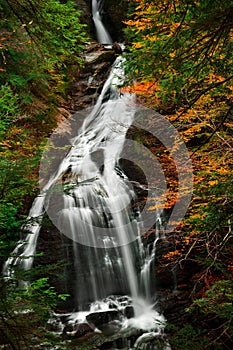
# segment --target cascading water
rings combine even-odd
[[[112,44],[112,40],[103,23],[101,17],[100,11],[102,0],[92,0],[92,10],[93,20],[95,25],[97,38],[100,43],[105,44]]]
[[[148,349],[144,344],[162,333],[164,318],[153,309],[150,298],[149,276],[150,266],[153,260],[155,251],[155,244],[151,254],[145,255],[140,236],[140,213],[131,205],[135,200],[135,195],[130,182],[119,166],[119,162],[125,139],[125,135],[133,120],[135,111],[134,96],[129,93],[120,93],[117,87],[122,84],[124,77],[122,66],[123,58],[119,56],[116,60],[95,106],[85,120],[77,135],[72,141],[71,149],[61,162],[59,167],[50,178],[42,189],[39,197],[34,201],[25,230],[28,233],[24,240],[21,240],[13,253],[4,266],[4,275],[10,277],[15,265],[29,270],[32,266],[42,219],[45,209],[58,229],[72,241],[73,249],[74,269],[72,278],[75,289],[75,308],[80,311],[65,315],[70,323],[85,323],[93,312],[103,312],[117,310],[121,313],[117,330],[123,336],[133,334],[133,330],[138,329],[143,330],[144,334],[139,337],[135,344],[135,349]],[[102,23],[99,14],[99,1],[93,0],[93,16],[99,41],[109,44],[111,40]],[[125,307],[130,307],[135,309],[129,318],[125,316]],[[166,343],[162,349],[170,349]],[[127,349],[131,348],[130,344]]]

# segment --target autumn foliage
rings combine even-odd
[[[228,350],[229,338],[232,334],[229,298],[232,293],[232,217],[233,194],[232,185],[233,171],[232,144],[233,78],[232,66],[233,60],[233,37],[232,2],[227,0],[223,2],[217,0],[193,1],[171,0],[161,1],[137,0],[131,2],[131,13],[126,23],[126,31],[130,42],[129,53],[125,54],[129,58],[126,67],[129,77],[126,90],[137,93],[139,102],[157,110],[173,124],[182,136],[189,150],[194,172],[194,189],[193,198],[188,213],[173,238],[176,243],[173,251],[164,255],[164,259],[179,264],[184,260],[197,261],[202,267],[198,275],[194,276],[196,280],[196,290],[202,291],[202,295],[196,295],[192,312],[203,306],[203,313],[212,313],[221,318],[218,330],[210,336],[216,340],[215,347],[221,344]],[[166,181],[171,182],[171,188],[176,189],[176,178],[168,176]],[[159,159],[164,169],[168,169],[164,162],[164,152]],[[220,303],[225,311],[221,313],[216,305]],[[229,294],[224,296],[223,289]]]

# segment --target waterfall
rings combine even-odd
[[[92,301],[106,297],[111,294],[129,293],[135,300],[140,297],[139,282],[140,271],[136,271],[135,266],[143,260],[140,236],[140,224],[130,203],[135,200],[135,195],[126,176],[119,167],[120,154],[123,147],[126,133],[133,120],[135,110],[134,95],[127,93],[119,93],[117,87],[124,79],[122,66],[123,58],[118,57],[104,86],[101,94],[93,110],[85,120],[76,138],[72,139],[72,148],[68,154],[61,163],[58,169],[48,182],[34,202],[24,229],[27,234],[19,243],[12,255],[4,265],[4,275],[10,277],[12,264],[29,270],[33,263],[33,256],[36,252],[37,241],[45,208],[52,220],[62,233],[72,239],[74,255],[76,261],[74,277],[77,281],[76,292],[77,306],[82,309],[86,307]],[[94,159],[98,153],[103,157],[102,164],[98,165],[98,159]],[[60,195],[60,206],[54,210],[54,204]],[[69,173],[68,179],[59,187],[62,178]],[[79,261],[83,261],[80,266]]]
[[[118,57],[104,86],[101,94],[93,110],[85,120],[76,138],[72,140],[72,149],[62,163],[55,177],[50,184],[50,190],[46,200],[47,211],[55,224],[65,235],[72,239],[74,254],[76,261],[82,261],[82,266],[75,264],[76,295],[78,307],[85,308],[88,302],[106,297],[111,294],[126,292],[137,298],[139,291],[137,273],[135,269],[135,251],[139,251],[140,237],[139,225],[131,208],[131,203],[134,199],[134,194],[128,185],[129,181],[118,165],[127,130],[132,122],[135,113],[134,96],[127,93],[119,94],[117,87],[123,80],[122,58]],[[58,210],[54,211],[54,204],[57,200],[57,186],[61,178],[69,172],[69,180],[64,185],[66,191],[61,190],[62,203]],[[98,154],[102,160],[102,164],[98,164]]]
[[[96,31],[97,38],[100,43],[105,44],[112,44],[112,40],[104,25],[102,21],[100,12],[101,4],[102,0],[92,0],[92,14],[95,27]]]
[[[3,267],[3,276],[10,278],[14,273],[14,266],[17,266],[25,270],[30,270],[32,266],[36,249],[37,241],[41,226],[41,224],[44,212],[44,205],[45,195],[39,195],[34,201],[27,219],[27,222],[22,229],[26,233],[26,237],[21,239],[18,243],[12,254],[5,263]]]
[[[138,329],[148,331],[145,335],[138,338],[135,348],[141,349],[140,344],[147,339],[152,339],[163,332],[165,318],[155,310],[151,304],[150,285],[150,269],[155,253],[155,243],[151,253],[146,254],[141,241],[139,212],[132,205],[136,200],[132,185],[120,167],[119,162],[124,144],[127,131],[133,121],[136,109],[135,96],[127,92],[119,92],[118,86],[124,82],[123,57],[118,57],[113,65],[110,73],[95,106],[85,119],[75,138],[71,139],[71,147],[56,170],[41,190],[40,194],[34,201],[26,224],[24,228],[25,236],[19,242],[12,255],[5,264],[3,274],[10,278],[12,271],[16,265],[29,270],[32,266],[43,216],[46,211],[52,221],[62,234],[69,238],[72,243],[73,261],[72,281],[67,281],[74,286],[74,307],[80,311],[68,315],[69,322],[80,323],[87,322],[88,316],[94,312],[102,312],[110,310],[123,310],[127,307],[132,307],[134,311],[130,318],[124,316],[126,311],[122,311],[120,332],[130,334],[128,329],[134,330]],[[92,1],[93,16],[99,41],[110,44],[111,40],[101,20],[99,9],[100,3],[96,0]],[[163,349],[171,349],[166,345]],[[161,220],[158,213],[157,221]]]

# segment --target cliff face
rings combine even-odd
[[[81,21],[86,24],[87,24],[87,27],[88,31],[90,34],[91,35],[93,31],[92,19],[91,10],[91,0],[75,0],[75,2],[77,5],[78,10],[80,10],[82,15],[81,16]]]
[[[104,4],[103,13],[103,20],[110,33],[110,34],[114,41],[119,41],[119,42],[123,41],[123,33],[122,31],[124,26],[123,22],[126,18],[127,14],[128,2],[125,0],[105,0]]]

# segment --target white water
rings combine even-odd
[[[150,245],[147,245],[145,258],[143,263],[140,275],[142,288],[144,288],[143,292],[147,300],[150,300],[151,294],[151,284],[150,286],[151,278],[151,267],[154,261],[156,254],[157,243],[159,239],[164,238],[166,237],[162,236],[161,235],[162,229],[161,214],[162,214],[160,209],[157,209],[156,214],[155,236],[151,251],[150,250]]]
[[[24,231],[28,233],[25,239],[21,239],[12,254],[5,263],[3,268],[3,272],[4,276],[9,277],[14,273],[12,270],[14,266],[18,266],[25,270],[31,269],[33,263],[36,247],[37,241],[41,226],[44,210],[44,204],[45,196],[41,195],[35,199],[27,219],[27,222],[23,228]]]
[[[97,38],[100,43],[105,44],[112,44],[112,40],[103,23],[102,22],[101,16],[100,13],[100,4],[102,0],[92,0],[92,10],[93,20],[95,25]]]
[[[10,277],[16,265],[29,270],[32,266],[43,215],[46,210],[50,218],[63,234],[72,240],[73,248],[74,269],[71,281],[75,287],[75,296],[74,307],[79,308],[79,312],[68,314],[69,322],[74,324],[86,322],[87,315],[94,312],[102,312],[112,310],[122,310],[127,306],[132,306],[134,310],[134,317],[127,318],[123,315],[117,330],[123,337],[138,328],[147,332],[137,339],[134,347],[140,349],[146,349],[142,344],[155,338],[163,333],[165,319],[151,306],[150,283],[150,270],[155,254],[157,236],[151,253],[145,253],[140,239],[140,222],[132,209],[131,204],[136,198],[128,179],[119,167],[119,162],[127,131],[133,121],[135,110],[135,97],[128,93],[120,93],[117,87],[124,81],[124,73],[122,68],[123,58],[118,56],[95,106],[85,120],[77,135],[72,141],[72,146],[69,153],[65,157],[33,203],[25,229],[27,234],[24,240],[20,240],[18,245],[4,267],[4,275]],[[98,1],[93,1],[93,19],[97,18],[101,23],[95,21],[98,37],[101,42],[108,43],[104,38],[109,37],[99,17]],[[128,295],[123,303],[119,295]]]
[[[133,302],[131,298],[126,296],[122,297],[109,296],[109,297],[102,300],[93,302],[90,306],[89,311],[81,312],[75,312],[71,314],[54,314],[50,321],[51,324],[55,323],[61,317],[66,320],[62,325],[60,322],[60,333],[64,332],[65,325],[73,326],[73,332],[70,326],[68,334],[75,335],[79,324],[87,323],[88,315],[94,314],[98,312],[100,315],[115,310],[119,311],[119,318],[109,323],[110,326],[117,328],[117,332],[118,336],[127,339],[128,337],[128,345],[123,349],[127,350],[135,349],[148,350],[146,349],[158,350],[157,345],[153,346],[153,341],[159,338],[163,339],[159,349],[167,350],[171,350],[171,348],[164,336],[163,331],[165,322],[165,318],[161,315],[150,305],[142,299],[138,299],[136,306],[140,312],[139,314],[129,318],[125,314],[126,308],[132,306]],[[143,334],[139,336],[133,344],[129,339],[133,335],[139,331],[143,332]],[[98,328],[94,329],[96,333],[101,333],[105,334],[104,326],[102,332]],[[114,336],[111,340],[114,340]]]
[[[132,296],[137,297],[138,293],[138,283],[131,248],[128,243],[140,237],[137,221],[133,219],[130,204],[134,194],[127,185],[128,180],[120,170],[116,168],[124,142],[126,132],[133,120],[134,112],[134,96],[127,94],[119,94],[116,87],[122,81],[122,58],[118,57],[94,109],[86,119],[78,135],[73,141],[72,149],[62,162],[57,172],[48,182],[34,202],[29,215],[28,222],[24,229],[28,233],[25,240],[21,240],[13,253],[13,257],[9,258],[4,267],[4,274],[9,277],[12,265],[17,265],[25,269],[31,269],[33,262],[33,256],[36,252],[36,248],[45,202],[47,211],[56,225],[63,233],[74,241],[74,256],[78,261],[80,257],[80,248],[75,242],[78,242],[93,249],[86,248],[86,257],[82,256],[86,266],[89,270],[90,275],[89,279],[83,278],[83,285],[84,295],[88,294],[87,301],[107,296],[106,289],[110,292],[114,292],[114,282],[118,274],[118,290],[130,291]],[[64,184],[59,194],[62,198],[63,205],[58,212],[53,210],[53,204],[57,197],[57,185],[62,177],[70,170],[69,182]],[[103,151],[103,174],[91,157],[94,152]],[[76,273],[79,280],[79,287],[82,272],[78,266]],[[78,291],[77,298],[81,305],[85,302]],[[104,211],[108,214],[109,222],[103,219]],[[95,255],[96,259],[89,258],[91,253]],[[86,288],[90,289],[91,284],[92,290],[86,294]],[[107,95],[108,101],[103,102]],[[70,187],[69,192],[63,191]],[[107,289],[106,284],[110,285]],[[83,247],[81,252],[83,256]]]
[[[143,248],[140,238],[140,224],[134,216],[130,205],[135,196],[129,181],[118,165],[127,130],[132,123],[135,111],[134,96],[127,93],[119,94],[117,87],[123,80],[122,58],[118,57],[104,86],[101,94],[93,110],[85,120],[76,138],[72,139],[72,148],[68,154],[61,163],[58,169],[41,191],[41,195],[35,200],[29,215],[28,223],[25,227],[28,233],[24,241],[20,241],[14,252],[15,257],[9,258],[5,265],[4,272],[6,276],[10,277],[12,264],[29,270],[32,266],[42,218],[45,208],[52,220],[62,233],[72,239],[75,271],[72,277],[76,282],[75,306],[81,310],[76,313],[68,314],[69,322],[74,324],[86,322],[86,316],[96,311],[101,312],[120,310],[131,305],[134,309],[134,317],[128,318],[122,314],[122,318],[117,328],[118,333],[123,337],[136,329],[143,330],[147,333],[139,338],[135,347],[139,349],[143,341],[148,341],[162,334],[165,320],[152,306],[150,300],[150,267],[155,254],[155,243],[151,253],[143,254]],[[59,209],[54,211],[53,206],[58,194],[62,199]],[[102,162],[101,167],[92,155],[102,151]],[[119,302],[118,294],[130,294],[126,302]],[[58,190],[56,189],[64,175],[69,173],[69,177]],[[108,219],[103,220],[103,213],[107,215]]]

